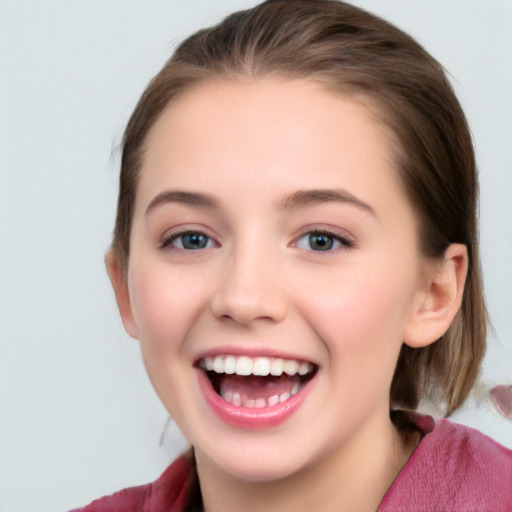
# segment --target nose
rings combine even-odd
[[[257,320],[264,320],[276,322],[281,322],[286,316],[288,308],[287,298],[283,286],[283,278],[277,256],[268,252],[256,251],[247,246],[245,248],[234,252],[225,262],[221,279],[211,302],[211,310],[217,318],[225,320],[229,319],[239,324],[248,325]]]

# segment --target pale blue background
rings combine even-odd
[[[114,215],[118,165],[115,149],[129,114],[150,77],[157,72],[177,42],[197,28],[210,24],[235,9],[255,4],[253,0],[23,1],[0,1],[0,340],[0,512],[57,511],[84,504],[102,494],[155,479],[185,444],[172,426],[160,447],[159,440],[167,416],[148,383],[137,346],[123,331],[103,266],[103,255],[109,243]],[[482,236],[485,285],[496,336],[491,341],[483,375],[485,386],[495,382],[512,383],[512,98],[512,3],[508,0],[361,0],[354,2],[384,16],[416,36],[449,70],[471,124],[477,148],[482,184]],[[512,446],[512,422],[499,416],[480,391],[456,417]]]

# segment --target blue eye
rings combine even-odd
[[[190,232],[180,233],[172,235],[169,239],[163,240],[161,246],[164,248],[170,246],[180,249],[187,250],[197,250],[214,247],[214,243],[212,239],[203,233],[191,231]]]
[[[314,231],[305,234],[301,236],[296,244],[296,247],[306,250],[310,250],[318,252],[326,252],[338,249],[343,247],[348,248],[352,247],[353,243],[345,238],[328,232]]]

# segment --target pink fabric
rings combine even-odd
[[[381,502],[377,512],[512,512],[512,451],[499,444],[476,430],[441,419],[437,421],[432,431],[426,435]]]
[[[168,467],[158,480],[151,484],[128,488],[109,496],[104,497],[94,501],[85,507],[70,512],[182,512],[183,507],[190,482],[193,476],[190,458],[186,456],[181,456]]]
[[[445,420],[434,421],[429,417],[419,415],[415,421],[425,435],[414,453],[384,497],[377,512],[512,512],[512,451],[500,445],[493,440],[477,431]],[[102,498],[75,512],[181,512],[189,485],[193,476],[189,457],[182,456],[169,466],[159,479],[152,484],[126,489],[110,496]]]

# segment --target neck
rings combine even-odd
[[[287,477],[275,481],[249,482],[241,480],[226,472],[199,450],[196,450],[197,466],[205,512],[222,512],[243,510],[247,512],[259,511],[274,512],[302,511],[373,512],[378,508],[380,502],[414,449],[417,441],[411,437],[407,440],[397,431],[389,420],[378,435],[365,436],[363,432],[336,450],[302,470]],[[375,429],[369,429],[369,433],[374,433]]]

